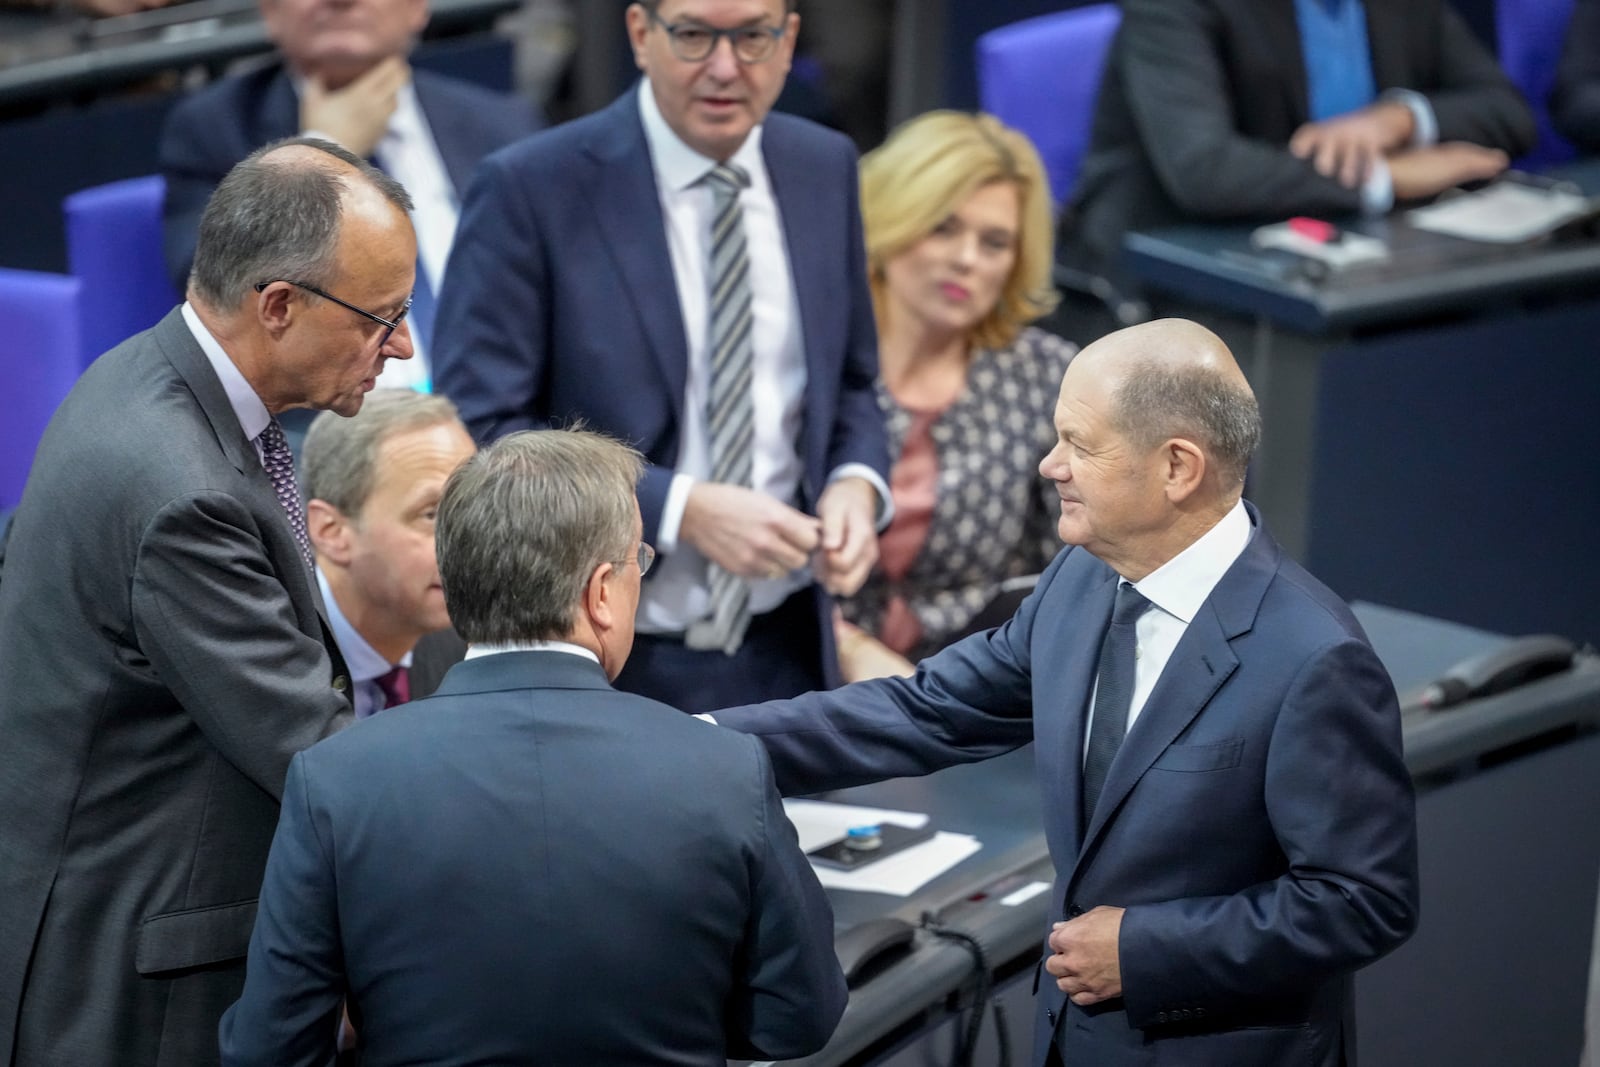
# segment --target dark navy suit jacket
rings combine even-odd
[[[168,268],[180,293],[185,289],[195,249],[200,219],[212,192],[231,168],[261,145],[300,133],[299,102],[284,65],[275,63],[260,70],[215,82],[180,101],[168,116],[162,132],[158,158],[167,183],[164,216],[164,242]],[[536,130],[541,125],[532,107],[521,99],[421,69],[412,70],[417,99],[456,193],[465,189],[474,167],[484,156]]]
[[[831,909],[785,818],[762,746],[747,737],[711,727],[658,703],[612,689],[597,663],[563,652],[518,652],[467,661],[452,667],[436,695],[374,716],[292,761],[250,948],[244,995],[223,1019],[219,1035],[225,1065],[320,1066],[330,1061],[341,999],[347,992],[366,1067],[400,1064],[723,1064],[726,1058],[786,1059],[811,1053],[828,1040],[847,996],[834,951]]]
[[[512,146],[485,161],[468,192],[441,300],[435,357],[435,387],[453,399],[479,440],[576,421],[627,439],[650,464],[639,490],[647,541],[654,539],[678,454],[688,362],[686,339],[655,178],[633,90],[604,110]],[[792,116],[772,113],[763,126],[762,147],[780,212],[799,306],[808,376],[800,454],[804,467],[801,507],[811,509],[833,468],[855,461],[886,473],[888,447],[872,387],[877,371],[875,328],[865,277],[854,150],[843,136]]]
[[[1046,833],[1057,873],[1052,922],[1104,905],[1126,908],[1119,936],[1124,996],[1089,1011],[1069,1007],[1048,974],[1039,982],[1039,1055],[1063,1010],[1071,1061],[1107,1067],[1166,1063],[1244,1067],[1352,1062],[1350,973],[1403,942],[1417,921],[1415,802],[1401,751],[1399,712],[1393,685],[1346,605],[1281,552],[1251,509],[1255,535],[1188,627],[1110,769],[1091,823],[1080,831],[1080,777],[1086,714],[1118,575],[1082,548],[1061,552],[1011,621],[924,660],[916,675],[715,714],[720,723],[762,736],[784,793],[814,792],[981,759],[1034,740]]]

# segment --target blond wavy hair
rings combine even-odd
[[[996,349],[1012,345],[1023,326],[1054,309],[1059,298],[1051,283],[1054,251],[1051,197],[1046,175],[1037,151],[1027,136],[987,114],[936,109],[897,126],[885,143],[862,158],[860,166],[862,212],[872,297],[881,324],[885,311],[885,264],[927,236],[981,187],[994,182],[1011,182],[1019,192],[1018,254],[995,307],[973,328],[970,340],[977,347]]]

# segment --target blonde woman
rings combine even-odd
[[[1061,338],[1026,325],[1052,309],[1057,298],[1050,284],[1054,240],[1048,186],[1037,152],[1026,137],[990,116],[937,110],[909,121],[861,162],[862,210],[880,348],[879,402],[889,425],[895,518],[880,540],[880,565],[857,596],[844,604],[839,631],[841,664],[848,679],[907,669],[908,665],[866,639],[873,636],[906,660],[918,659],[963,632],[1008,578],[1039,572],[1058,548],[1055,493],[1036,466],[1052,445],[1052,415],[1059,384],[1075,348]]]

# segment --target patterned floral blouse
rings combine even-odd
[[[881,539],[881,561],[858,594],[842,604],[845,617],[914,660],[930,654],[966,627],[999,590],[1005,579],[1040,572],[1061,547],[1056,531],[1059,508],[1054,486],[1040,477],[1037,464],[1055,442],[1053,415],[1062,375],[1076,348],[1057,336],[1029,326],[1005,351],[981,350],[972,358],[963,392],[941,411],[912,411],[901,407],[880,383],[877,396],[887,422],[891,455],[897,456],[890,480],[897,514]]]

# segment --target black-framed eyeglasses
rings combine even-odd
[[[656,552],[651,544],[641,541],[634,560],[639,567],[641,579],[650,570],[656,557]],[[614,561],[620,565],[630,562],[630,560]]]
[[[258,283],[253,288],[259,293],[276,281],[281,281],[333,302],[385,327],[378,346],[381,350],[404,320],[412,304],[414,296],[408,295],[402,308],[392,321],[335,296],[315,286],[302,282],[289,279],[277,279]]]
[[[694,22],[667,23],[653,10],[649,10],[649,18],[667,34],[671,51],[680,61],[693,63],[701,62],[710,57],[724,38],[728,39],[739,62],[746,64],[757,64],[771,58],[786,31],[784,26],[775,27],[758,25],[721,29]]]

